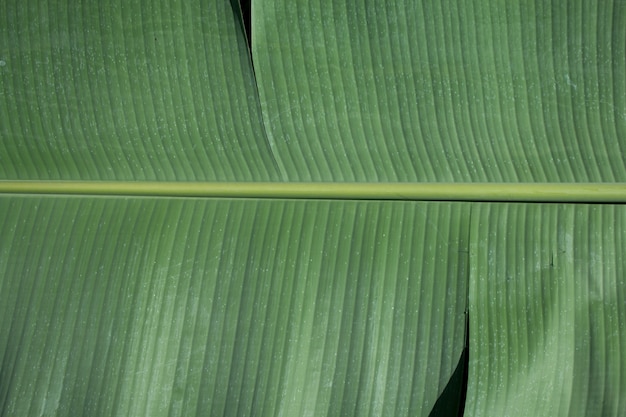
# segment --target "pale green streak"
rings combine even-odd
[[[609,203],[626,203],[626,183],[586,183],[582,184],[552,183],[534,184],[512,183],[322,183],[222,182],[102,182],[68,181],[0,181],[0,193],[11,194],[109,195],[184,197],[256,198],[313,199],[405,200],[424,201],[489,201]]]

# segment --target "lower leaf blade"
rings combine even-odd
[[[470,302],[471,332],[468,401],[465,415],[472,416],[583,416],[596,415],[619,416],[626,414],[626,365],[622,353],[626,344],[626,309],[626,263],[623,256],[626,239],[626,211],[623,206],[601,205],[581,205],[483,204],[473,212],[470,266]]]
[[[0,410],[9,415],[316,415],[427,415],[452,374],[463,349],[466,287],[467,205],[448,203],[236,200],[56,197],[12,197],[1,198],[0,281]]]

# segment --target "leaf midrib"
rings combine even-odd
[[[108,181],[0,181],[0,194],[16,194],[130,196],[227,198],[310,199],[444,201],[521,202],[586,203],[626,203],[626,183],[424,183],[373,183],[279,182],[188,182],[128,181],[124,182]]]

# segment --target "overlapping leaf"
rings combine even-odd
[[[466,416],[620,416],[626,414],[626,361],[623,355],[626,343],[626,262],[623,256],[626,243],[626,206],[554,205],[512,205],[479,205],[473,210],[470,264],[470,302],[471,331],[468,404],[466,410]]]
[[[258,0],[253,3],[253,53],[265,121],[271,142],[290,179],[323,181],[532,182],[626,182],[626,70],[624,25],[626,21],[626,5],[621,1],[590,1],[586,0],[437,2],[405,0],[363,2]]]

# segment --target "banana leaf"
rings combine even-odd
[[[470,248],[470,285],[469,298],[471,319],[470,358],[466,415],[476,416],[571,415],[602,416],[619,416],[626,414],[626,362],[623,353],[626,342],[626,262],[622,256],[626,242],[626,207],[609,205],[490,205],[473,206]]]
[[[204,200],[200,199],[110,199],[32,196],[0,199],[2,214],[0,256],[2,303],[0,307],[0,409],[7,415],[380,415],[426,415],[457,365],[464,340],[467,291],[468,204],[458,203]]]
[[[0,89],[2,96],[0,111],[0,178],[26,180],[116,180],[263,181],[279,179],[278,172],[264,133],[252,69],[243,32],[230,3],[221,1],[175,3],[131,1],[64,2],[10,1],[4,2],[0,16],[2,31],[0,38]]]
[[[399,0],[369,2],[256,0],[242,8],[235,0],[54,2],[8,0],[0,13],[0,416],[201,415],[312,416],[363,415],[623,415],[626,384],[621,352],[626,336],[624,324],[623,206],[458,203],[457,184],[473,183],[470,199],[536,199],[537,192],[516,192],[517,186],[562,185],[549,201],[624,201],[626,176],[626,2],[577,0],[436,2]],[[392,187],[426,181],[442,189],[422,203]],[[190,196],[183,190],[188,184],[232,186],[229,198]],[[347,183],[338,193],[319,193],[330,184]],[[245,193],[234,185],[252,183],[261,192]],[[612,185],[611,198],[592,190]]]
[[[543,1],[483,0],[442,2],[398,0],[366,2],[256,0],[252,9],[252,47],[264,120],[273,149],[289,179],[307,181],[536,182],[626,182],[625,146],[626,128],[626,42],[623,28],[626,21],[626,6],[620,1],[559,0]]]

